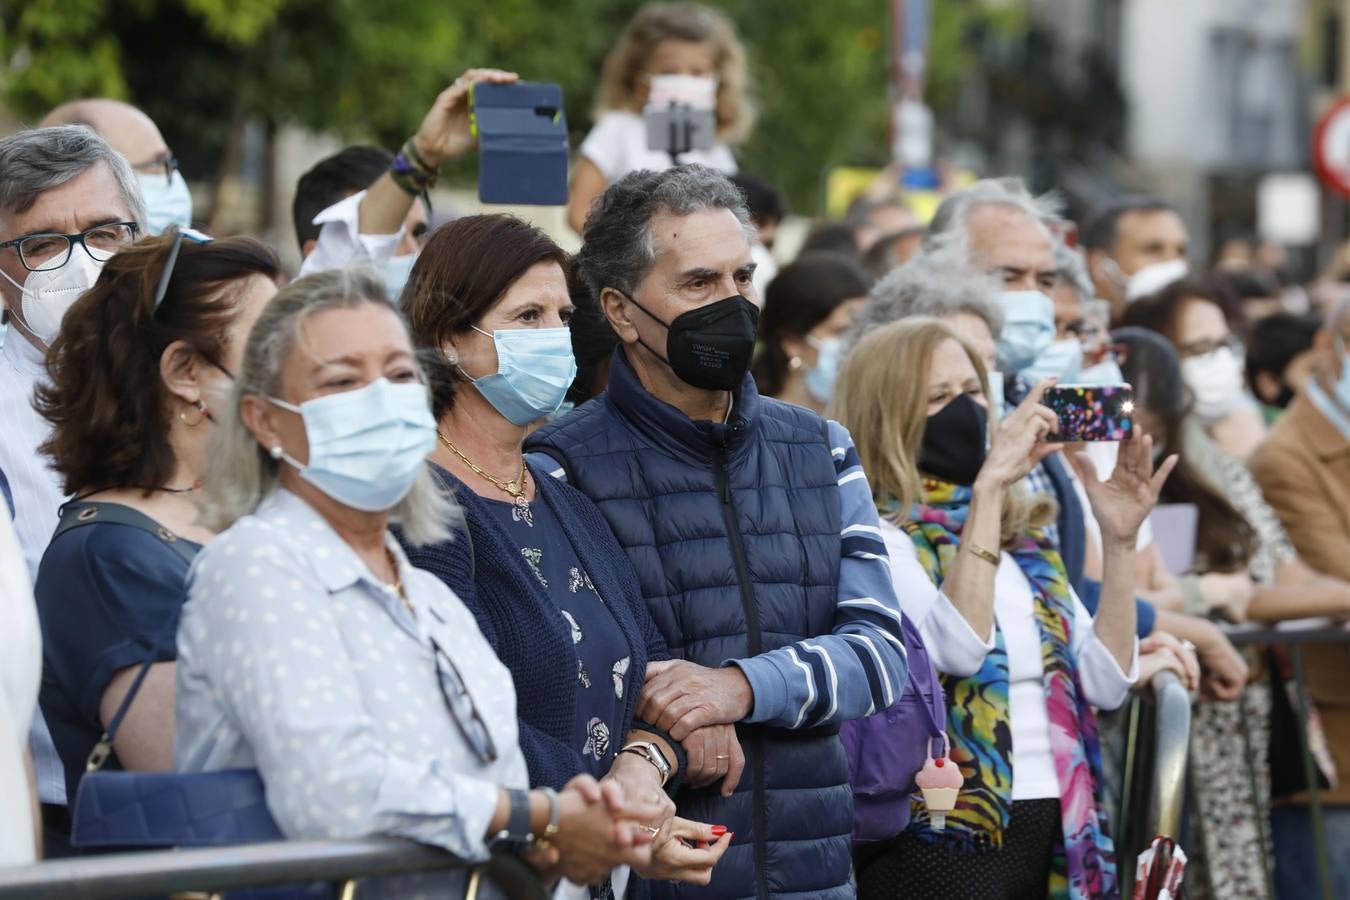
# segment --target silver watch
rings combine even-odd
[[[641,756],[653,765],[658,771],[661,777],[662,786],[669,782],[672,774],[672,768],[659,747],[651,741],[635,741],[625,745],[619,753],[631,753]]]

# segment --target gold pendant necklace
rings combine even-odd
[[[518,477],[507,482],[498,478],[485,471],[471,460],[437,429],[437,436],[440,442],[449,449],[475,473],[511,497],[516,518],[525,522],[529,527],[533,527],[533,518],[529,503],[525,498],[527,487],[527,472],[523,456]]]

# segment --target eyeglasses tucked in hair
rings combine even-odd
[[[498,753],[494,741],[457,667],[435,639],[431,639],[440,690],[453,720],[470,748],[482,763],[491,763],[497,761]]]
[[[30,272],[49,271],[61,268],[68,262],[74,246],[79,244],[94,261],[105,262],[121,249],[134,241],[140,230],[136,222],[122,221],[97,225],[76,234],[44,233],[29,234],[0,244],[0,250],[11,247],[15,248],[24,267]]]
[[[212,239],[208,236],[194,230],[172,226],[175,232],[174,239],[158,282],[154,299],[153,309],[157,311],[163,302],[166,295],[184,238],[199,244],[209,243]]]

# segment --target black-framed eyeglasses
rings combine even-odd
[[[141,229],[135,222],[122,221],[96,225],[77,234],[43,233],[29,234],[0,244],[0,250],[11,247],[15,248],[22,264],[30,272],[49,271],[61,268],[69,261],[74,246],[80,245],[94,261],[105,262],[120,250],[135,240]]]
[[[155,158],[140,164],[134,165],[132,168],[139,173],[152,174],[162,170],[165,174],[166,180],[171,181],[175,172],[179,170],[179,164],[175,156],[170,152],[166,152]]]
[[[498,758],[497,749],[489,731],[457,667],[435,639],[430,638],[434,656],[440,690],[453,720],[470,748],[482,763],[494,763]]]
[[[1183,345],[1178,348],[1178,354],[1180,358],[1185,359],[1210,355],[1221,349],[1227,348],[1237,355],[1242,356],[1245,348],[1240,338],[1231,334],[1223,338],[1210,339],[1197,341]]]

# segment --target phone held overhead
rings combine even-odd
[[[479,198],[483,203],[537,205],[565,205],[568,198],[567,180],[569,151],[568,134],[561,86],[554,83],[519,82],[511,84],[479,83],[472,88],[473,128],[479,139]]]

